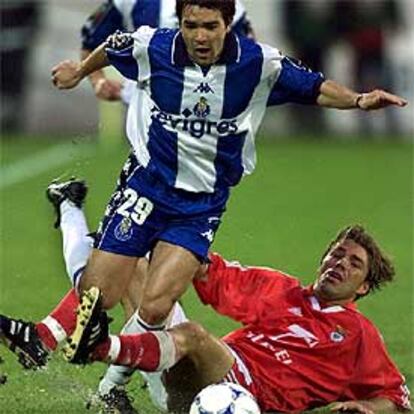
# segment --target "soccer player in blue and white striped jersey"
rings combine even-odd
[[[139,258],[151,250],[152,254],[140,308],[133,318],[142,331],[160,329],[175,302],[186,290],[201,262],[208,261],[207,252],[218,228],[232,187],[238,184],[244,175],[252,173],[256,163],[254,138],[267,106],[290,102],[345,109],[373,110],[393,105],[403,108],[407,103],[404,99],[381,90],[360,94],[303,67],[274,48],[237,35],[229,30],[235,9],[234,0],[177,0],[177,10],[180,26],[178,30],[142,27],[132,34],[114,35],[81,63],[66,61],[52,69],[52,80],[57,87],[63,89],[73,88],[90,73],[112,64],[125,76],[137,82],[137,89],[129,111],[127,133],[134,152],[122,170],[117,188],[110,201],[99,231],[93,252],[80,282],[80,289],[84,292],[94,286],[84,298],[93,307],[100,303],[96,295],[102,293],[102,307],[108,309],[115,305],[124,293]],[[75,329],[70,346],[66,348],[68,359],[79,362],[96,342],[87,336],[91,332],[97,335],[96,316],[87,320],[79,319],[76,329],[73,325],[73,312],[77,299],[74,292],[53,311],[54,323],[36,327],[39,340],[51,349]],[[173,338],[166,332],[160,345],[166,358],[173,360],[176,356]]]
[[[178,28],[178,19],[175,8],[176,0],[107,0],[99,6],[82,27],[82,43],[81,58],[85,59],[97,47],[104,42],[112,34],[118,30],[127,30],[132,31],[142,26],[170,28]],[[125,104],[129,104],[136,89],[136,82],[128,79],[121,81],[116,79],[106,78],[104,70],[98,70],[88,76],[97,98],[110,101],[121,99]],[[104,398],[108,406],[112,400],[110,391],[130,380],[130,375],[125,375],[127,370],[123,367],[111,366],[107,373],[100,382],[98,395]],[[246,11],[240,0],[235,1],[235,14],[231,26],[232,30],[240,36],[254,37],[253,29],[246,15]],[[161,386],[159,374],[143,374],[148,384],[149,393],[157,406],[164,407],[166,395]],[[122,303],[127,314],[134,305],[131,294],[123,295]],[[180,319],[184,315],[179,303],[177,303],[171,316],[172,320]],[[130,323],[124,326],[123,333],[134,333],[134,325]],[[132,289],[136,291],[137,286]]]

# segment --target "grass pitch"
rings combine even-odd
[[[412,144],[388,141],[382,142],[311,140],[261,141],[258,146],[258,169],[234,191],[213,249],[230,259],[236,259],[243,263],[275,267],[300,277],[306,284],[313,280],[320,256],[329,240],[345,225],[358,222],[367,226],[394,259],[397,270],[397,281],[380,292],[361,301],[359,307],[381,330],[390,353],[406,377],[411,390],[413,385],[413,177]],[[54,140],[20,139],[8,137],[2,143],[1,244],[0,312],[25,319],[38,320],[44,317],[65,293],[69,286],[62,261],[60,233],[52,228],[53,214],[44,194],[47,184],[57,176],[74,174],[87,179],[90,191],[86,207],[91,229],[96,228],[127,152],[124,142],[114,140],[108,145],[79,138],[72,140],[73,154],[67,157],[68,145]],[[85,399],[94,392],[105,367],[97,364],[84,368],[68,366],[57,353],[46,371],[34,373],[22,371],[12,355],[0,347],[0,353],[5,361],[0,367],[0,372],[8,376],[7,384],[0,386],[0,413],[89,413],[85,408]],[[184,299],[184,305],[190,317],[202,322],[219,336],[237,325],[202,306],[190,289]],[[144,414],[158,413],[150,404],[137,374],[129,386],[137,408]],[[52,147],[52,155],[67,151],[60,164],[42,157]],[[122,314],[119,308],[111,312],[116,320],[113,330],[121,328]],[[33,168],[33,159],[36,155],[41,160]]]

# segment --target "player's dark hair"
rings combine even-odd
[[[183,11],[186,6],[192,5],[210,9],[219,10],[221,13],[225,23],[227,27],[232,23],[235,13],[235,0],[176,0],[176,13],[178,17],[180,23],[181,23]]]
[[[321,262],[336,244],[345,240],[351,240],[358,244],[365,249],[368,255],[368,273],[366,279],[369,285],[369,288],[366,294],[357,296],[356,300],[376,290],[379,290],[384,284],[393,280],[395,274],[395,270],[391,261],[381,249],[377,243],[371,235],[367,233],[363,226],[359,225],[352,225],[354,226],[349,226],[340,231],[334,240],[332,240],[322,257]]]

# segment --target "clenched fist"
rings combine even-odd
[[[71,89],[77,86],[82,79],[81,68],[80,63],[69,60],[66,60],[59,63],[59,64],[52,68],[52,81],[55,86],[59,89]]]

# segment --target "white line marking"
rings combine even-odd
[[[15,184],[17,184],[65,163],[88,156],[92,151],[92,147],[87,145],[62,144],[64,145],[58,145],[29,157],[20,160],[4,167],[0,169],[0,191]]]

